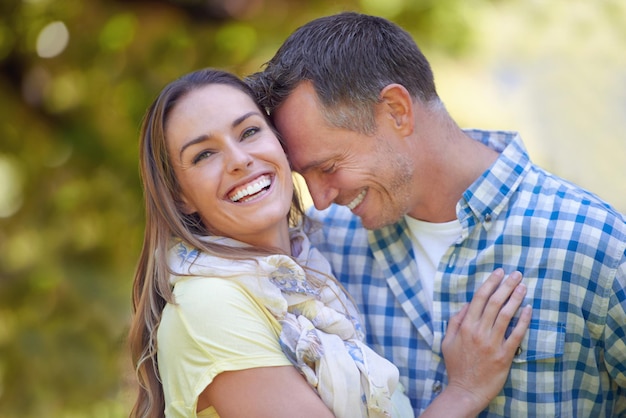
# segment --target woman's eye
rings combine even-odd
[[[204,151],[196,155],[192,161],[193,164],[196,164],[212,155],[212,152],[208,151]]]
[[[254,127],[249,128],[245,129],[242,135],[242,139],[246,139],[258,132],[261,129]]]

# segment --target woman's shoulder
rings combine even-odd
[[[159,327],[158,338],[164,341],[170,341],[170,346],[174,341],[187,346],[196,346],[212,352],[216,351],[216,347],[222,347],[227,341],[234,342],[233,347],[241,343],[241,338],[251,338],[261,340],[266,344],[274,345],[281,328],[279,322],[253,296],[237,283],[225,279],[201,277],[190,277],[176,284],[174,293],[175,303],[166,305],[163,311]]]
[[[194,276],[188,276],[177,281],[173,291],[175,303],[172,307],[189,317],[205,318],[209,315],[214,318],[238,316],[248,314],[257,315],[262,308],[252,295],[240,284],[226,278]]]

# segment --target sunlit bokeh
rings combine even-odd
[[[626,207],[626,139],[626,55],[619,52],[626,50],[626,6],[621,2],[599,4],[594,2],[568,2],[556,2],[549,8],[542,2],[511,2],[485,8],[481,14],[476,51],[462,60],[450,61],[448,56],[437,62],[439,71],[438,85],[452,113],[467,126],[520,131],[534,161],[553,172],[591,190],[623,211]]]
[[[43,58],[52,58],[62,53],[67,46],[70,38],[68,29],[63,22],[57,21],[58,22],[53,22],[47,25],[42,29],[37,38],[36,49],[39,56]]]
[[[18,211],[23,201],[23,194],[22,185],[23,181],[18,164],[11,158],[0,154],[0,218],[6,218],[10,217]]]

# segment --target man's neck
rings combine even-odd
[[[417,204],[407,214],[415,219],[437,223],[452,221],[457,218],[456,211],[456,206],[463,194],[498,158],[498,153],[485,145],[469,137],[458,128],[448,130],[444,138],[439,139],[440,143],[434,147],[434,152],[431,156],[432,162],[429,166],[429,174],[423,178],[416,178],[415,182],[423,193],[417,200]]]

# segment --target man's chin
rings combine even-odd
[[[360,214],[354,214],[360,217],[362,226],[366,229],[371,230],[379,229],[399,222],[408,212],[408,211],[405,207],[404,210],[396,205],[392,205],[390,201],[387,206],[379,207],[377,211],[371,212],[364,211]]]
[[[372,217],[362,216],[364,217],[360,217],[361,223],[364,228],[368,230],[374,230],[379,229],[397,222],[398,219],[387,218],[377,217],[376,216]]]

